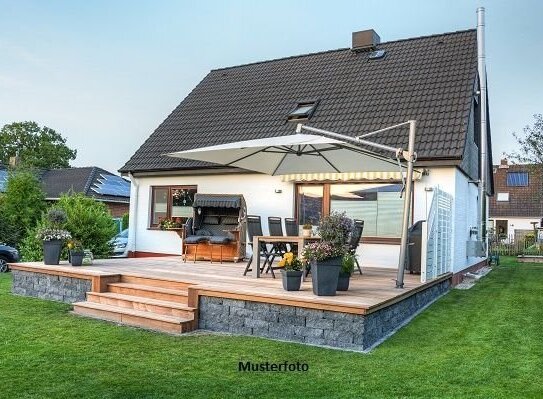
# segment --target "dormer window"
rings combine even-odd
[[[298,102],[295,108],[289,113],[287,118],[289,121],[296,120],[309,119],[313,114],[317,106],[318,102],[316,101],[307,101],[303,102]]]

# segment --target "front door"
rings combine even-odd
[[[508,220],[496,220],[495,223],[496,233],[498,237],[498,238],[503,239],[508,237]]]

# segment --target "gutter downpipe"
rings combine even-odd
[[[480,84],[480,166],[479,193],[479,212],[480,220],[478,232],[479,239],[482,244],[486,256],[488,251],[487,238],[487,199],[486,192],[488,168],[487,151],[488,144],[487,140],[487,91],[486,62],[485,45],[485,8],[480,6],[477,10],[477,34],[478,56],[478,72]]]
[[[408,233],[411,211],[411,201],[413,189],[413,170],[417,155],[414,150],[416,130],[416,120],[409,120],[409,121],[365,134],[356,138],[301,124],[297,124],[296,133],[301,133],[302,129],[317,133],[323,136],[340,140],[347,143],[351,143],[357,145],[365,145],[384,150],[393,152],[397,157],[402,156],[407,164],[405,195],[402,224],[402,233],[396,283],[396,288],[404,288],[404,271],[408,255]],[[394,129],[404,125],[409,125],[409,137],[408,148],[406,152],[401,148],[396,148],[365,140],[360,139],[360,137],[367,137],[374,134]]]
[[[136,249],[136,241],[138,201],[139,185],[136,179],[130,171],[128,175],[131,182],[131,192],[129,212],[129,226],[128,241],[128,245],[129,257],[131,253],[135,257]]]

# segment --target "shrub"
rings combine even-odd
[[[129,225],[129,213],[126,213],[122,215],[121,226],[121,230],[123,230],[128,229]]]
[[[44,193],[38,180],[34,174],[29,171],[22,170],[10,173],[7,183],[5,192],[2,196],[0,203],[0,213],[2,221],[2,225],[0,229],[0,240],[15,246],[19,246],[20,242],[27,236],[30,230],[34,228],[40,219],[42,213],[46,206]]]
[[[64,225],[64,229],[70,232],[72,238],[85,244],[85,249],[90,249],[96,258],[101,258],[109,256],[112,249],[109,240],[114,236],[117,231],[114,221],[107,208],[103,203],[82,194],[72,194],[68,195],[63,195],[58,202],[54,205],[53,209],[60,210],[66,214],[66,221]],[[35,261],[43,259],[42,250],[42,245],[39,234],[44,229],[50,227],[49,212],[47,215],[43,215],[42,219],[36,228],[29,233],[21,245],[21,255],[24,261]],[[63,260],[67,257],[63,255]]]

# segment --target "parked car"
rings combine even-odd
[[[12,247],[0,243],[0,272],[3,273],[9,271],[8,262],[18,262],[20,258],[18,250]]]
[[[120,233],[115,236],[110,242],[113,246],[113,253],[112,257],[128,257],[128,229],[125,229]]]

